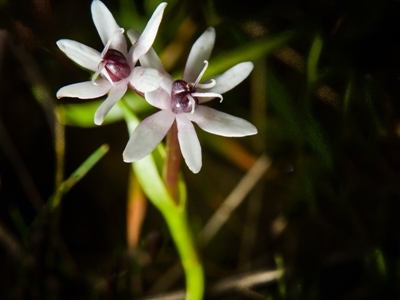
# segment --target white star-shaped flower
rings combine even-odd
[[[230,137],[240,137],[257,134],[257,128],[245,120],[216,110],[206,106],[200,105],[217,97],[222,100],[221,94],[228,91],[240,83],[249,75],[254,65],[250,62],[239,63],[221,75],[215,77],[205,83],[199,83],[208,65],[207,61],[211,54],[215,39],[215,30],[211,26],[200,36],[191,49],[185,68],[182,80],[173,81],[172,77],[164,71],[158,58],[152,50],[141,58],[141,65],[156,68],[163,74],[163,79],[158,89],[145,93],[146,100],[152,105],[160,109],[160,111],[143,120],[133,132],[124,151],[123,156],[125,162],[132,162],[140,160],[152,152],[163,139],[175,120],[177,124],[179,145],[186,164],[193,173],[198,173],[202,167],[201,147],[192,121],[196,123],[201,129],[214,134]],[[130,30],[128,37],[132,40],[136,40],[136,34]]]
[[[161,77],[158,71],[152,68],[140,67],[135,67],[138,59],[150,49],[156,36],[166,3],[162,3],[157,7],[143,32],[128,52],[127,48],[127,44],[123,29],[119,27],[111,13],[103,3],[98,0],[93,0],[91,7],[92,17],[96,28],[105,47],[101,53],[94,49],[78,42],[71,40],[64,39],[57,41],[58,47],[71,59],[78,64],[85,68],[95,72],[91,81],[83,82],[70,85],[61,88],[57,93],[57,98],[66,97],[74,97],[85,99],[98,98],[108,93],[108,97],[97,110],[95,114],[95,123],[100,126],[106,115],[119,99],[121,99],[129,86],[140,93],[144,93],[154,90],[158,88]],[[100,74],[101,78],[97,79]]]

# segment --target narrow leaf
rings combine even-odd
[[[57,193],[64,195],[69,192],[69,190],[85,176],[98,162],[109,150],[109,146],[105,144],[100,147],[92,154],[72,173],[69,178],[64,181],[59,187]],[[48,202],[48,206],[51,212],[58,207],[59,203],[60,205],[59,200],[55,201],[55,197],[51,196]]]
[[[322,49],[323,45],[323,43],[322,38],[318,35],[317,35],[314,40],[311,46],[307,62],[307,74],[309,85],[313,84],[317,80],[318,76],[318,64]]]

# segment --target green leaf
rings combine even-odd
[[[314,40],[311,46],[307,62],[307,74],[309,85],[311,85],[317,81],[318,75],[318,63],[321,53],[323,45],[323,41],[321,37],[318,34],[314,39]]]
[[[95,151],[71,174],[69,178],[64,181],[58,188],[58,191],[54,194],[58,194],[64,195],[77,183],[88,173],[109,150],[109,145],[104,144]],[[60,199],[53,196],[49,197],[48,204],[49,210],[52,211],[58,207]]]
[[[61,120],[65,123],[63,125],[82,127],[88,128],[89,127],[98,127],[94,123],[94,115],[96,111],[103,101],[97,101],[81,103],[67,104],[60,105],[60,113],[65,117]],[[114,107],[108,114],[104,124],[111,123],[122,119],[122,113],[118,107]]]
[[[220,74],[224,72],[233,66],[241,62],[248,61],[254,61],[272,52],[278,48],[284,45],[294,36],[293,32],[286,32],[274,37],[268,37],[264,39],[252,42],[247,43],[244,46],[236,48],[229,52],[220,55],[214,58],[210,59],[210,63],[208,68],[203,78],[208,78],[212,76]]]
[[[321,157],[326,168],[333,169],[333,155],[332,151],[331,146],[321,126],[315,118],[309,113],[306,113],[306,119],[307,121],[305,125],[306,137],[311,146]]]
[[[82,103],[64,104],[60,105],[60,112],[64,117],[63,119],[64,125],[74,126],[87,128],[94,127],[98,127],[94,123],[94,115],[99,106],[101,105],[104,100],[103,99],[94,101],[86,102],[82,99]],[[136,94],[130,91],[128,91],[123,97],[126,101],[131,109],[137,113],[141,113],[147,111],[151,109],[150,105],[142,98]],[[121,109],[118,105],[115,105],[110,111],[107,115],[104,121],[103,125],[113,123],[119,121],[123,119],[123,113]]]
[[[267,86],[267,98],[270,104],[284,120],[283,124],[284,123],[287,127],[288,131],[294,140],[298,143],[301,136],[298,113],[295,108],[293,100],[287,90],[286,86],[282,82],[276,75],[272,67],[267,67],[267,78],[266,82]]]
[[[267,98],[269,99],[270,103],[283,118],[289,132],[293,139],[297,144],[302,142],[304,137],[311,146],[321,157],[326,167],[330,169],[333,168],[333,154],[328,141],[321,127],[321,126],[309,112],[303,112],[305,115],[299,115],[300,112],[296,109],[290,96],[286,89],[285,85],[278,79],[273,70],[270,66],[268,69],[267,85],[271,88],[267,88]]]
[[[348,81],[343,98],[342,111],[342,115],[345,116],[346,116],[349,110],[350,103],[352,94],[354,89],[354,82],[352,77],[350,77],[350,78]]]
[[[386,264],[384,255],[381,249],[380,248],[376,248],[374,252],[374,257],[376,266],[377,274],[381,279],[386,279],[387,277],[387,264]]]

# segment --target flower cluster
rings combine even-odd
[[[257,134],[257,129],[247,121],[213,109],[202,104],[216,98],[223,100],[222,94],[228,91],[243,81],[253,69],[253,64],[249,62],[240,63],[220,75],[202,82],[202,77],[208,67],[208,63],[215,41],[215,30],[211,27],[206,30],[193,45],[186,64],[182,79],[176,81],[165,71],[159,58],[151,47],[156,36],[166,3],[161,3],[154,12],[142,34],[130,29],[127,34],[132,46],[128,51],[123,29],[119,27],[110,12],[100,0],[93,0],[92,5],[92,15],[95,25],[105,47],[101,53],[76,41],[61,40],[56,43],[70,59],[95,73],[91,81],[69,85],[62,88],[57,92],[57,97],[77,97],[82,99],[97,98],[109,93],[106,99],[95,113],[95,123],[100,125],[111,108],[126,92],[129,87],[144,97],[149,104],[161,110],[144,119],[133,132],[123,153],[124,162],[133,162],[141,159],[150,154],[164,138],[174,122],[176,122],[180,149],[187,165],[193,173],[199,172],[202,165],[200,144],[192,122],[196,123],[201,129],[214,134],[231,137],[240,137]],[[140,61],[140,66],[135,65]]]
[[[104,4],[98,0],[93,0],[91,7],[92,15],[94,23],[102,41],[105,46],[102,52],[100,53],[92,48],[75,41],[64,39],[57,42],[58,47],[71,59],[78,64],[85,68],[95,72],[91,81],[69,85],[62,88],[57,92],[57,97],[75,97],[83,99],[88,99],[100,97],[108,93],[108,97],[98,109],[95,115],[95,123],[100,126],[106,115],[116,102],[121,99],[129,87],[141,93],[151,91],[156,89],[161,78],[158,71],[154,69],[136,66],[138,59],[149,51],[156,36],[166,3],[161,3],[154,12],[143,32],[135,43],[131,47],[128,52],[126,39],[124,35],[124,29],[120,28],[110,12]],[[100,74],[101,78],[97,79]]]

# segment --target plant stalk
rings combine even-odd
[[[179,143],[178,138],[177,125],[175,120],[167,134],[166,141],[166,157],[164,165],[163,176],[164,181],[169,192],[171,196],[177,205],[179,205],[179,200],[180,196],[178,187],[179,173],[181,162],[181,156]]]

